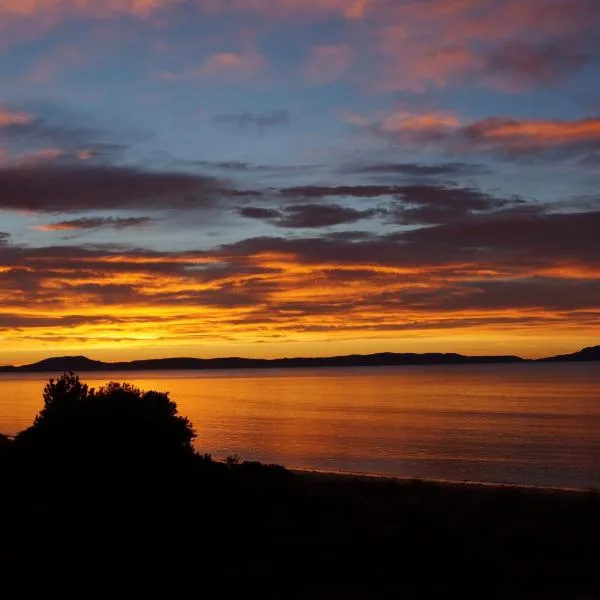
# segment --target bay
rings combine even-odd
[[[82,379],[95,388],[109,381],[127,381],[142,388],[169,392],[183,414],[191,419],[198,434],[196,448],[219,459],[235,453],[245,459],[281,464],[294,468],[419,478],[566,487],[600,488],[600,365],[596,363],[419,366],[415,367],[341,368],[216,371],[115,372],[82,374]],[[30,425],[42,405],[42,389],[50,374],[0,374],[0,432],[13,435]]]

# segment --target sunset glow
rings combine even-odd
[[[564,353],[597,343],[600,330],[600,4],[595,0],[246,0],[2,0],[0,10],[0,364],[22,364],[50,356],[80,354],[105,360],[176,356],[235,356],[263,357],[430,351],[537,356]]]

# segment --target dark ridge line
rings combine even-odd
[[[516,356],[469,356],[453,353],[381,353],[365,355],[351,355],[328,357],[302,358],[254,359],[234,357],[209,359],[187,358],[172,358],[139,360],[123,362],[105,362],[93,360],[83,356],[72,356],[49,358],[29,365],[0,367],[0,373],[39,372],[64,372],[68,371],[81,372],[107,371],[177,370],[271,369],[276,368],[362,367],[426,365],[493,364],[544,362],[583,362],[600,360],[600,346],[594,346],[574,353],[537,359],[526,359]]]

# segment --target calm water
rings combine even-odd
[[[219,458],[235,452],[244,458],[284,464],[291,467],[417,477],[579,487],[600,487],[600,364],[553,364],[246,371],[205,371],[90,374],[83,378],[95,388],[108,380],[128,381],[146,389],[170,391],[182,414],[192,419],[198,433],[197,448]],[[29,425],[41,406],[41,393],[47,375],[0,375],[0,432],[13,434]]]

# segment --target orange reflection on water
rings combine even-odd
[[[597,463],[600,447],[600,381],[594,364],[457,366],[388,368],[197,372],[163,372],[92,374],[84,378],[94,388],[110,380],[128,381],[145,389],[169,391],[182,413],[190,418],[198,432],[197,449],[221,457],[235,453],[247,458],[297,467],[451,479],[466,479],[551,485],[600,486],[600,467]],[[16,376],[0,376],[0,432],[14,433],[30,424],[41,405],[41,391],[46,377],[38,375]]]

